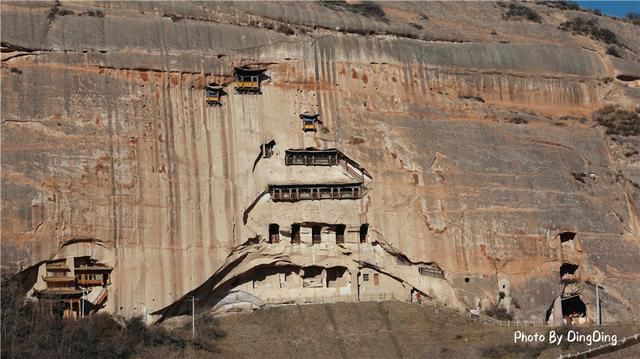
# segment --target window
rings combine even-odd
[[[344,235],[346,227],[346,226],[342,224],[338,224],[336,228],[336,244],[343,244],[344,242]]]
[[[565,243],[566,242],[574,239],[576,235],[576,233],[574,232],[564,232],[560,234],[560,237],[561,243]]]
[[[369,280],[369,274],[363,274],[363,282],[368,282]]]
[[[367,236],[368,232],[368,224],[362,224],[360,228],[360,243],[365,243],[366,241]]]
[[[273,223],[269,225],[269,242],[272,243],[278,243],[279,241],[279,225]]]
[[[303,288],[322,288],[326,285],[323,280],[323,267],[312,266],[310,267],[305,267],[303,270],[302,280]]]
[[[317,225],[312,227],[312,244],[320,244],[321,242],[321,226],[317,226]]]
[[[348,286],[349,282],[347,274],[347,268],[343,267],[333,267],[331,268],[326,268],[326,279],[327,283],[326,287],[333,288]]]
[[[374,285],[377,286],[379,285],[379,274],[375,273],[374,276]]]
[[[300,244],[300,224],[293,224],[291,227],[292,234],[291,241],[292,244]]]
[[[560,268],[560,276],[561,280],[567,276],[569,276],[565,278],[569,279],[573,279],[573,275],[574,276],[579,266],[574,264],[568,263],[563,263]]]

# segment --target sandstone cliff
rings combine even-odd
[[[541,22],[505,18],[506,8],[495,3],[380,3],[384,18],[321,3],[63,3],[2,3],[2,265],[23,269],[47,259],[89,254],[114,267],[107,310],[129,316],[141,313],[140,302],[151,312],[173,307],[173,314],[185,313],[181,299],[196,292],[204,298],[228,272],[220,273],[221,266],[239,259],[254,258],[243,265],[276,264],[287,249],[256,249],[245,242],[266,232],[269,224],[303,222],[368,224],[371,241],[381,245],[370,250],[380,269],[424,291],[383,255],[401,255],[413,263],[434,264],[444,272],[445,282],[423,290],[461,309],[498,302],[506,287],[517,318],[542,319],[563,290],[559,272],[563,263],[576,265],[581,297],[593,312],[594,283],[604,284],[603,318],[624,321],[640,315],[640,219],[638,213],[640,173],[639,137],[611,137],[591,119],[592,112],[610,103],[632,110],[640,101],[640,27],[616,19],[530,3],[525,4],[541,16]],[[243,215],[269,184],[291,180],[339,181],[343,172],[287,168],[282,160],[286,149],[335,147],[364,167],[373,177],[365,197],[356,201],[317,201],[278,205],[265,196],[243,219]],[[596,39],[557,29],[560,24],[581,15],[616,33],[618,58],[607,53],[608,45]],[[268,76],[260,96],[240,95],[233,92],[233,66],[265,66]],[[222,107],[206,107],[203,88],[211,81],[227,85]],[[298,114],[311,110],[321,114],[321,131],[303,134]],[[301,267],[317,264],[315,251],[288,255],[284,263]],[[275,139],[274,156],[254,164],[262,143]],[[349,249],[322,254],[328,258],[353,255]]]

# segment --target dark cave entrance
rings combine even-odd
[[[562,302],[562,309],[563,317],[572,316],[586,316],[586,306],[584,302],[580,299],[579,294],[571,297],[562,299],[561,304]]]
[[[574,232],[563,232],[561,233],[560,234],[560,239],[561,243],[565,243],[567,242],[575,239],[576,233]]]
[[[269,242],[272,243],[278,243],[279,241],[279,225],[277,224],[271,223],[273,224],[269,224]]]
[[[574,264],[568,263],[563,263],[560,268],[560,279],[563,280],[570,280],[575,279],[575,274],[579,266]]]
[[[360,228],[360,243],[365,243],[367,238],[369,224],[365,223],[366,224],[362,224]]]
[[[547,310],[545,314],[546,321],[549,323],[552,319],[552,313],[554,306],[554,304],[555,300],[554,300]]]
[[[300,244],[301,240],[300,239],[300,224],[292,224],[291,229],[292,233],[291,242],[293,244]]]
[[[344,244],[344,235],[346,228],[347,227],[343,224],[338,224],[336,227],[336,244]]]
[[[552,325],[566,325],[585,324],[587,312],[585,303],[581,299],[578,294],[567,297],[556,297],[546,312],[545,316],[548,323]]]
[[[312,244],[320,244],[321,242],[321,226],[318,225],[314,225],[312,228]]]

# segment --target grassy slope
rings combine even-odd
[[[231,358],[248,358],[252,357],[271,358],[293,357],[298,358],[418,358],[430,357],[463,358],[481,357],[485,354],[492,354],[486,349],[494,346],[494,357],[532,357],[533,353],[541,352],[541,358],[558,356],[564,349],[547,345],[532,347],[526,352],[521,344],[512,346],[514,328],[492,326],[444,311],[421,305],[396,302],[376,303],[346,303],[319,305],[278,307],[252,313],[228,315],[220,319],[222,329],[227,335],[218,342],[221,350],[220,357]],[[604,327],[605,333],[616,334],[620,337],[640,331],[640,325]],[[573,352],[584,349],[585,345],[574,345],[563,352]],[[531,332],[547,333],[548,328],[526,328]],[[592,330],[580,329],[586,333]]]

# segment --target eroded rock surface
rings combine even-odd
[[[607,55],[607,44],[557,29],[566,19],[596,15],[526,3],[542,17],[542,23],[503,19],[504,9],[494,3],[381,3],[386,19],[378,19],[316,3],[71,3],[2,3],[2,265],[23,269],[47,259],[89,254],[114,267],[107,309],[129,316],[141,313],[141,302],[152,312],[181,307],[187,295],[207,296],[220,282],[207,286],[242,250],[259,264],[304,266],[320,264],[317,254],[356,271],[362,261],[460,309],[500,303],[501,284],[509,285],[509,305],[519,319],[544,319],[556,297],[567,291],[559,273],[563,262],[579,266],[576,275],[589,317],[594,317],[594,283],[604,284],[603,317],[609,320],[630,320],[640,315],[640,218],[640,162],[638,137],[611,137],[591,120],[591,112],[609,103],[632,110],[640,101],[639,74],[640,28],[629,23],[597,15],[600,24],[617,33],[622,59]],[[364,198],[356,201],[327,200],[280,204],[263,196],[243,221],[243,213],[270,184],[291,181],[322,182],[351,181],[337,167],[301,169],[284,165],[285,149],[338,148],[365,168],[373,179]],[[283,232],[281,244],[244,244],[251,238],[268,239],[270,222],[283,228],[302,222],[347,224],[354,241],[325,250],[306,242],[296,255],[285,239],[292,234]],[[263,83],[262,95],[240,95],[233,92],[233,66],[265,66],[269,79]],[[444,272],[444,284],[420,283],[418,270],[405,271],[394,252],[416,263],[433,263]],[[212,81],[226,86],[222,107],[206,107],[203,88]],[[322,123],[317,132],[302,132],[299,114],[305,111],[319,112]],[[368,254],[359,253],[358,225],[369,224]],[[274,155],[254,163],[261,145],[275,139]],[[572,246],[561,243],[560,234],[576,233]],[[236,275],[246,275],[253,265],[246,262]],[[323,241],[331,241],[333,233],[323,232]]]

